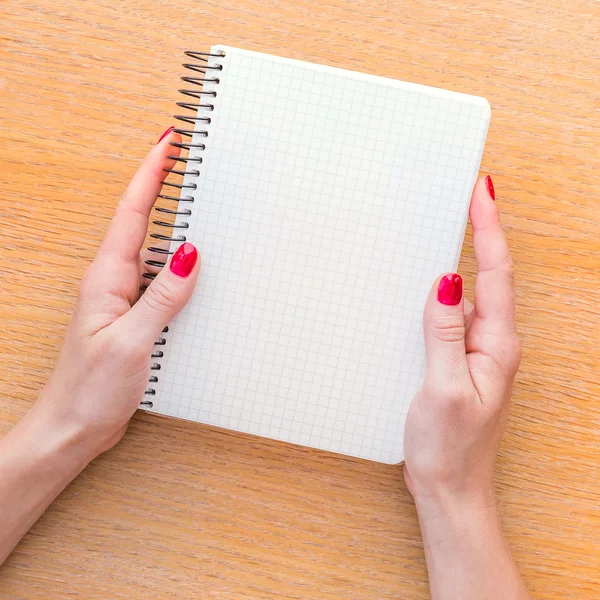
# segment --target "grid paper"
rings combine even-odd
[[[470,196],[478,172],[490,117],[489,104],[482,98],[216,45],[210,52],[227,54],[209,63],[223,65],[219,84],[206,84],[204,89],[217,91],[211,118],[207,137],[193,141],[206,144],[199,176],[185,181],[198,183],[193,206],[186,236],[200,249],[202,264],[197,288],[191,301],[170,326],[154,404],[155,412],[385,463],[403,461],[403,426],[410,402],[422,382],[425,365],[421,310],[436,275],[456,269],[465,229]]]

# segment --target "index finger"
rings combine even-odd
[[[475,286],[475,304],[476,316],[494,329],[516,331],[515,300],[512,258],[500,223],[498,210],[495,202],[493,185],[487,176],[478,180],[474,189],[470,210],[470,214],[473,230],[473,240],[478,269]]]
[[[179,147],[168,145],[172,142],[180,142],[182,138],[171,130],[153,147],[132,179],[116,208],[115,213],[100,249],[100,253],[109,254],[115,254],[120,258],[128,262],[138,261],[141,248],[144,242],[148,227],[148,218],[163,184],[164,180],[169,173],[166,169],[172,169],[175,163],[175,159],[167,158],[171,154],[178,156],[181,151]]]

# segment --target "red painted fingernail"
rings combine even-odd
[[[180,277],[185,278],[189,276],[197,262],[198,254],[196,247],[193,244],[185,242],[179,247],[173,255],[170,265],[171,272]]]
[[[491,178],[488,174],[485,179],[485,183],[489,194],[491,198],[495,201],[496,199],[494,186]]]
[[[159,143],[168,135],[174,130],[174,126],[170,126],[161,136],[158,141],[157,144]]]
[[[438,287],[438,301],[444,305],[453,306],[459,304],[462,298],[463,290],[463,282],[462,277],[458,274],[450,274],[452,275],[447,275],[442,278]]]

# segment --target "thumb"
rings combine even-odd
[[[180,245],[169,261],[148,287],[134,306],[124,316],[124,327],[151,343],[159,336],[163,328],[172,320],[188,301],[192,294],[198,277],[200,262],[200,256],[195,246],[187,242]]]
[[[433,286],[425,306],[424,319],[424,333],[427,356],[427,378],[429,382],[447,391],[456,387],[468,374],[465,345],[465,321],[463,295],[463,282],[460,275],[453,273],[439,277]]]

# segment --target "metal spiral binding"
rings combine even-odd
[[[209,134],[207,130],[195,130],[194,127],[199,123],[211,125],[211,117],[198,115],[201,110],[214,111],[214,103],[204,100],[215,98],[218,92],[212,90],[203,90],[204,84],[218,85],[220,81],[216,74],[224,69],[222,64],[208,65],[209,58],[224,58],[225,53],[210,53],[186,51],[185,55],[197,63],[184,63],[183,67],[199,75],[181,77],[182,82],[198,87],[190,89],[179,89],[180,93],[191,101],[177,102],[178,107],[192,112],[193,116],[178,113],[173,117],[181,122],[193,126],[188,128],[184,125],[174,128],[174,131],[190,141],[170,142],[171,146],[189,151],[187,157],[167,156],[178,163],[185,163],[183,168],[164,169],[169,173],[187,178],[178,183],[164,181],[162,185],[180,190],[179,198],[162,192],[158,198],[178,203],[175,209],[156,207],[156,212],[174,216],[175,221],[171,223],[161,220],[152,220],[154,225],[168,229],[168,234],[152,233],[150,237],[163,243],[185,242],[187,238],[181,231],[185,231],[190,225],[180,217],[190,216],[192,212],[190,208],[182,207],[182,203],[190,204],[194,203],[194,197],[184,191],[197,189],[197,184],[189,181],[191,177],[197,178],[200,174],[197,167],[203,162],[201,157],[190,154],[203,151],[207,146],[203,143],[192,143],[192,138],[207,138]],[[164,358],[164,351],[161,347],[166,345],[166,339],[160,336],[155,343],[155,349],[151,356],[153,360],[151,367],[152,374],[149,379],[150,384],[158,382],[158,373],[162,365],[154,359]],[[149,251],[157,255],[164,260],[148,259],[145,264],[154,268],[162,268],[166,263],[166,258],[174,252],[158,245],[148,247]],[[154,403],[150,400],[142,400],[140,407],[152,408]],[[156,392],[152,386],[145,390],[145,396],[154,396]],[[142,277],[151,281],[157,274],[145,272]],[[167,332],[169,327],[165,327],[163,332]],[[143,292],[148,286],[142,286]]]

